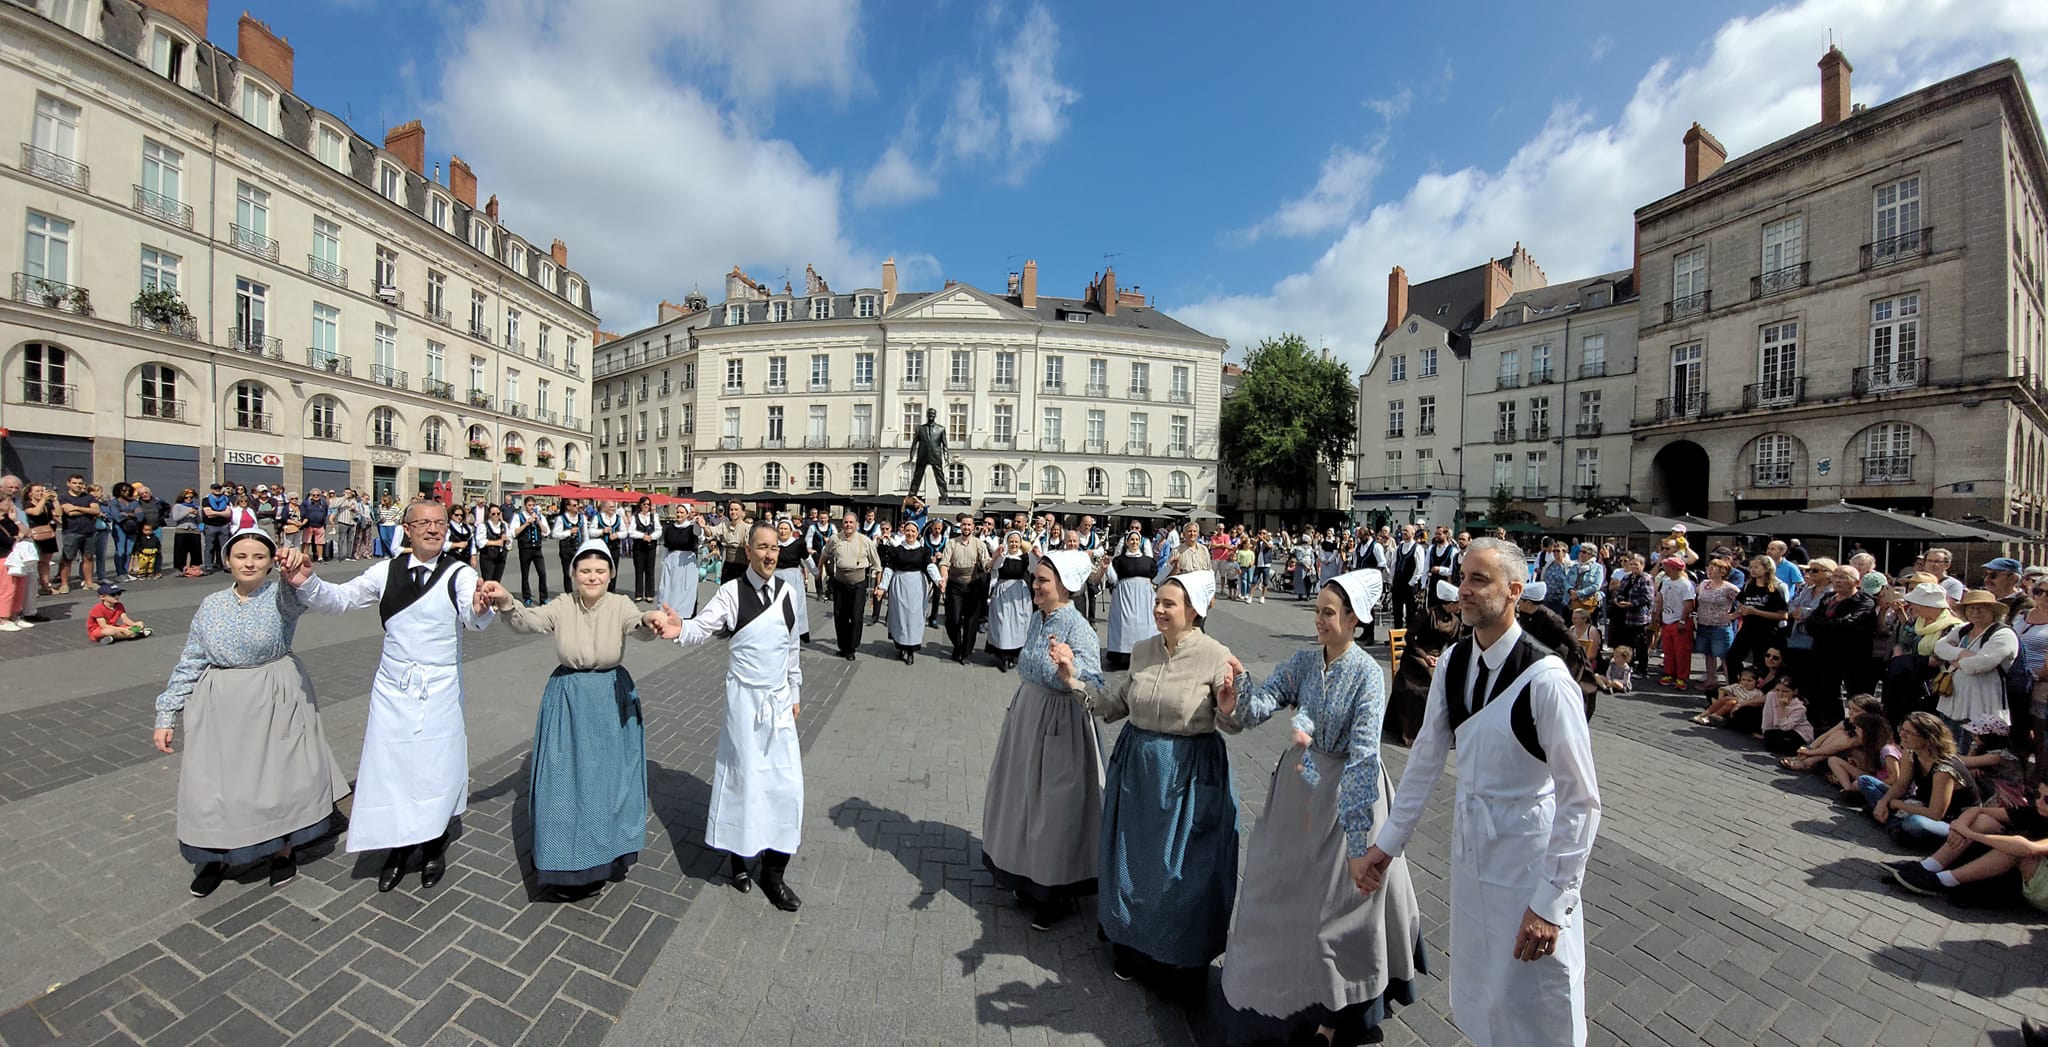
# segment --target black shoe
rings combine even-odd
[[[801,901],[794,891],[788,887],[780,871],[765,871],[761,883],[764,895],[776,908],[788,912],[795,912],[801,907]]]
[[[575,886],[551,885],[548,889],[548,898],[559,903],[572,903],[589,898],[599,893],[605,885],[605,881],[599,881]]]
[[[1937,875],[1915,863],[1910,866],[1894,867],[1893,872],[1893,880],[1901,887],[1914,893],[1929,896],[1940,896],[1946,892],[1946,886],[1938,879]]]
[[[1116,944],[1113,948],[1113,975],[1118,981],[1129,982],[1134,980],[1140,975],[1140,968],[1136,951]]]
[[[198,867],[190,886],[190,892],[193,897],[203,898],[208,896],[216,890],[223,880],[227,871],[226,862],[207,862]]]
[[[2021,1031],[2025,1047],[2048,1047],[2048,1029],[2034,1023],[2031,1019],[2023,1018],[2021,1024]]]
[[[271,860],[269,866],[269,882],[271,887],[276,888],[288,883],[296,877],[296,862],[294,858],[287,856],[274,856]]]
[[[841,655],[842,659],[848,661],[854,661],[856,657],[854,652],[843,652]]]
[[[905,651],[903,660],[906,665],[914,665],[915,655],[915,651]]]
[[[411,847],[402,847],[390,850],[380,871],[378,882],[378,892],[385,893],[395,889],[402,877],[411,852]]]
[[[1041,931],[1049,930],[1068,914],[1071,906],[1063,901],[1050,901],[1035,907],[1031,919],[1032,930]]]
[[[729,872],[729,879],[735,890],[741,893],[746,893],[750,891],[753,885],[753,880],[743,859],[735,855],[730,857]]]

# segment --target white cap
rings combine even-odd
[[[274,554],[277,548],[275,539],[265,530],[258,526],[249,526],[236,529],[221,546],[221,554],[224,558],[232,549],[235,543],[245,538],[254,538],[260,541]]]
[[[1435,584],[1435,592],[1438,601],[1442,603],[1457,603],[1460,598],[1459,588],[1456,584],[1440,578]]]
[[[1172,575],[1169,580],[1180,584],[1187,594],[1190,603],[1197,617],[1206,617],[1212,605],[1217,587],[1216,575],[1211,570]]]
[[[1370,623],[1384,585],[1383,575],[1377,569],[1361,569],[1336,576],[1325,584],[1339,586],[1348,598],[1352,609],[1361,622]]]
[[[1044,559],[1052,564],[1061,584],[1069,594],[1081,591],[1085,583],[1091,567],[1089,557],[1083,551],[1062,549],[1048,552]]]
[[[1525,584],[1520,599],[1524,601],[1537,602],[1543,602],[1547,596],[1548,589],[1546,583],[1542,581],[1533,581]]]
[[[616,564],[609,546],[602,538],[590,538],[583,542],[578,548],[571,561],[572,569],[575,562],[580,560],[587,554],[595,553],[602,556],[615,568]]]

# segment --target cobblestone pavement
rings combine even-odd
[[[878,627],[855,664],[806,652],[806,840],[790,872],[806,907],[794,918],[726,888],[700,842],[717,726],[720,652],[649,645],[628,648],[646,708],[653,808],[647,851],[629,881],[577,906],[540,903],[524,874],[524,757],[550,647],[496,629],[471,639],[466,656],[474,795],[448,879],[434,891],[374,892],[375,864],[310,852],[297,882],[275,892],[253,875],[205,900],[189,899],[172,829],[176,760],[148,749],[149,706],[207,582],[132,588],[129,606],[160,630],[149,642],[88,649],[76,620],[0,639],[13,686],[0,704],[0,954],[0,1042],[297,1043],[1217,1043],[1275,1032],[1227,1015],[1217,992],[1192,1011],[1110,976],[1108,953],[1085,918],[1036,934],[981,870],[977,833],[985,772],[1015,677],[944,661],[938,641],[913,668],[888,660]],[[1793,778],[1728,736],[1689,725],[1696,698],[1648,696],[1603,700],[1594,728],[1607,812],[1587,883],[1594,1040],[1607,1044],[2015,1044],[2019,1016],[2048,1014],[2048,942],[2032,914],[1971,912],[1907,895],[1877,880],[1875,861],[1898,857],[1868,819],[1830,808],[1820,782]],[[377,627],[368,614],[311,621],[300,637],[338,757],[354,766]],[[1447,781],[1412,851],[1436,972],[1386,1029],[1390,1043],[1456,1044],[1445,988]],[[1210,630],[1261,672],[1307,639],[1307,612],[1288,602],[1218,607]],[[1249,831],[1286,732],[1272,724],[1229,741]]]

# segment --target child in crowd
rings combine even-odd
[[[1780,765],[1789,770],[1801,771],[1824,770],[1828,757],[1839,755],[1856,747],[1850,736],[1850,729],[1858,716],[1865,714],[1883,715],[1883,701],[1874,695],[1865,694],[1852,697],[1847,704],[1844,720],[1822,733],[1808,744],[1800,747],[1793,755],[1780,760]]]
[[[1867,774],[1887,783],[1903,773],[1904,752],[1896,743],[1891,727],[1881,714],[1864,713],[1853,717],[1845,730],[1852,747],[1841,754],[1827,758],[1829,776],[1842,792],[1841,804],[1861,811],[1866,805],[1856,781]]]
[[[1744,668],[1738,675],[1736,682],[1721,686],[1718,694],[1704,712],[1694,717],[1693,722],[1697,724],[1719,726],[1738,708],[1760,702],[1764,699],[1757,687],[1757,676],[1754,669]]]
[[[133,555],[134,575],[141,578],[155,578],[158,574],[158,560],[159,550],[154,527],[145,523],[140,526],[140,535]]]
[[[1633,664],[1634,651],[1630,646],[1620,645],[1613,648],[1606,669],[1594,682],[1597,689],[1607,693],[1628,693],[1632,688]]]
[[[1796,684],[1791,678],[1784,678],[1770,693],[1763,708],[1761,730],[1756,737],[1763,742],[1768,751],[1776,753],[1793,753],[1814,740],[1814,730],[1807,716],[1806,703],[1800,695]]]
[[[118,596],[125,590],[111,581],[98,585],[99,600],[87,613],[88,637],[93,643],[106,644],[121,640],[138,639],[152,635],[152,631],[141,622],[129,617]]]
[[[2026,769],[2020,757],[2010,749],[2009,727],[1995,716],[1979,716],[1967,722],[1964,729],[1973,739],[1970,749],[1961,759],[1977,780],[1979,792],[1987,806],[2022,807],[2027,805]]]

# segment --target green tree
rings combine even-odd
[[[1243,375],[1233,395],[1221,405],[1221,460],[1235,475],[1249,479],[1255,488],[1268,486],[1295,493],[1302,510],[1314,505],[1312,491],[1319,462],[1336,474],[1348,467],[1347,452],[1355,436],[1356,394],[1347,365],[1323,358],[1298,335],[1288,334],[1265,340],[1247,353]]]

